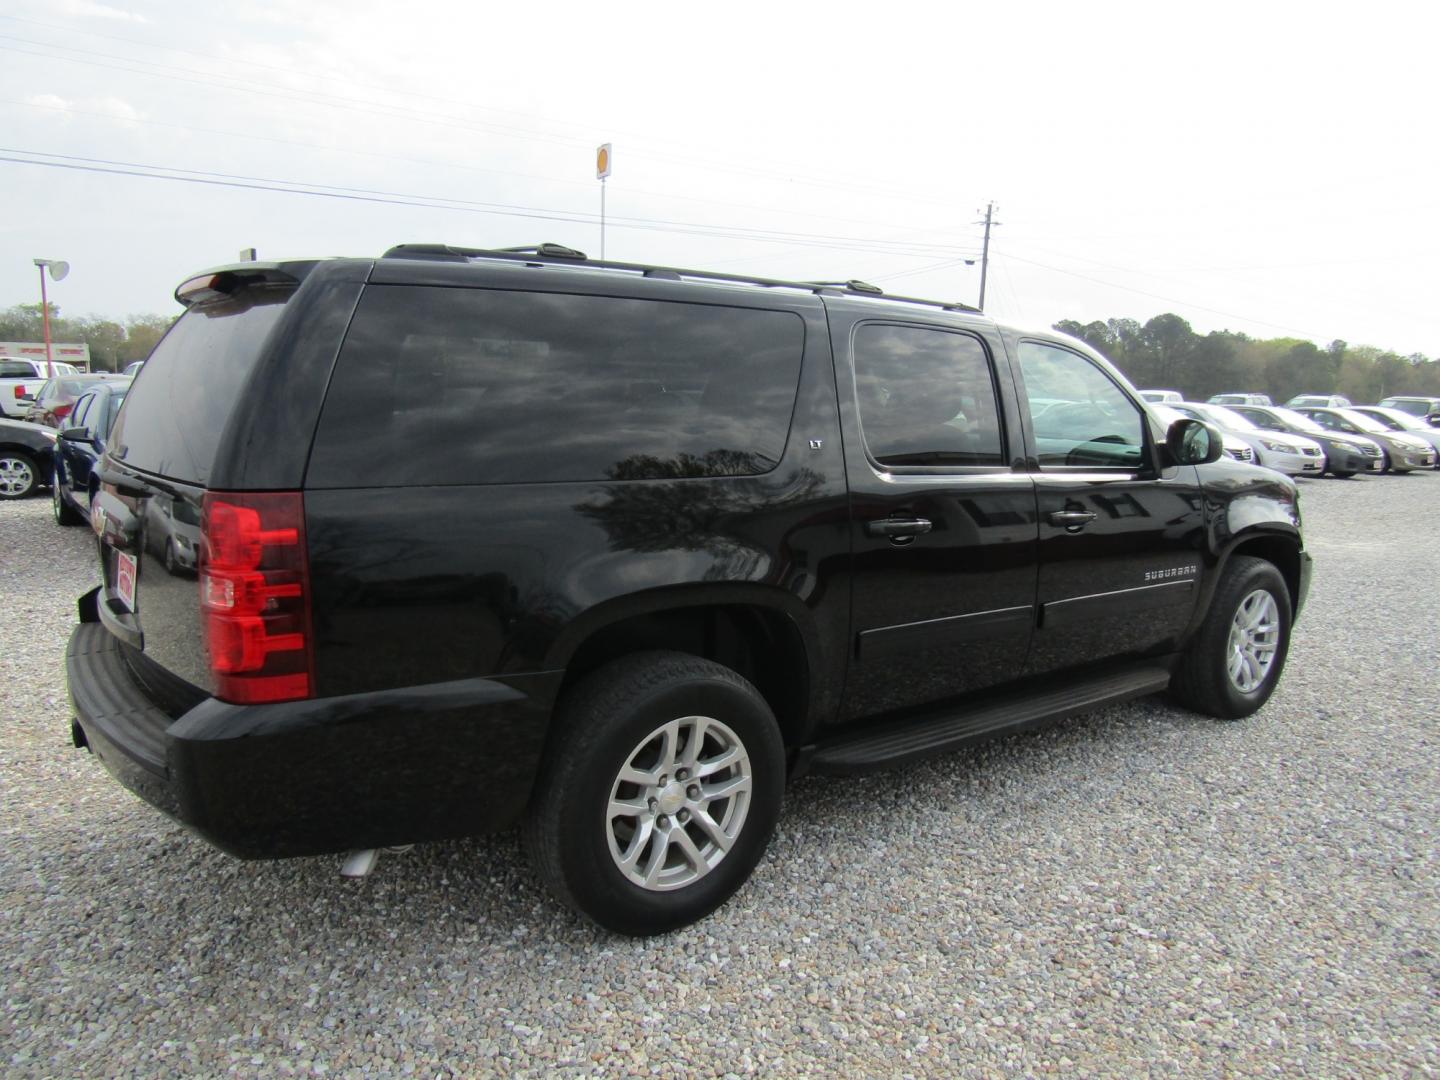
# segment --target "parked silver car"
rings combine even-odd
[[[1399,409],[1380,406],[1354,406],[1352,411],[1359,412],[1371,417],[1386,426],[1389,430],[1403,432],[1430,443],[1437,453],[1436,467],[1440,469],[1440,430],[1429,425],[1422,418]]]
[[[1380,445],[1386,456],[1379,471],[1407,472],[1416,469],[1433,467],[1437,453],[1430,443],[1411,434],[1389,430],[1379,420],[1350,408],[1301,408],[1296,410],[1327,429],[1353,434],[1363,434]]]
[[[1326,471],[1339,479],[1347,479],[1359,473],[1379,472],[1384,463],[1385,453],[1377,442],[1364,436],[1332,431],[1321,427],[1308,417],[1285,407],[1237,406],[1233,409],[1253,422],[1258,427],[1268,431],[1292,434],[1312,439],[1320,444],[1325,453]]]
[[[1321,476],[1326,468],[1326,456],[1323,447],[1313,439],[1300,435],[1263,430],[1246,417],[1225,406],[1186,402],[1173,407],[1182,413],[1212,424],[1228,435],[1232,435],[1248,444],[1254,452],[1257,463],[1292,476],[1306,475]]]

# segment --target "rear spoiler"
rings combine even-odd
[[[316,264],[316,260],[298,262],[247,262],[215,267],[196,274],[177,287],[174,295],[177,302],[186,307],[229,296],[242,289],[260,285],[298,285]]]

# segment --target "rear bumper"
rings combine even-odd
[[[559,672],[500,679],[473,679],[378,693],[258,706],[235,706],[210,697],[178,717],[163,712],[138,681],[119,641],[97,622],[83,622],[72,631],[67,658],[71,703],[86,744],[123,786],[226,851],[248,859],[308,855],[483,833],[512,824],[527,802],[538,766]]]

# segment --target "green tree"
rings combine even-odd
[[[126,340],[120,351],[120,357],[124,363],[145,359],[172,324],[175,319],[157,315],[131,315],[126,322]]]

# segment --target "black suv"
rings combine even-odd
[[[1065,335],[1007,329],[965,306],[882,296],[873,286],[775,281],[607,262],[551,245],[516,252],[407,244],[379,258],[242,264],[204,272],[176,290],[187,309],[136,377],[100,466],[94,512],[104,585],[82,596],[67,658],[76,736],[129,788],[226,850],[247,858],[358,851],[523,824],[534,865],[560,899],[607,927],[636,935],[667,930],[708,914],[744,882],[769,842],[788,776],[879,768],[1165,688],[1182,704],[1217,717],[1239,718],[1261,707],[1275,686],[1310,575],[1294,483],[1267,469],[1220,461],[1220,435],[1196,419],[1162,427],[1105,359]],[[197,566],[168,566],[158,554],[178,521],[196,521]]]

